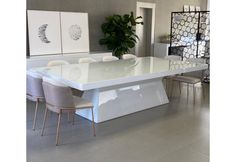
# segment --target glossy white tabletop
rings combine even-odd
[[[75,64],[63,65],[51,67],[34,68],[33,70],[35,70],[45,75],[53,78],[58,79],[65,83],[69,86],[82,90],[86,90],[99,88],[117,85],[121,84],[147,80],[161,77],[176,74],[207,69],[207,64],[192,63],[185,61],[173,61],[162,59],[155,57],[140,57],[135,60],[134,59],[126,60],[120,60],[108,62],[101,62],[89,63]]]

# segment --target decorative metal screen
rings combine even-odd
[[[191,12],[172,12],[171,15],[171,31],[169,55],[177,55],[182,56],[183,60],[190,58],[194,58],[209,55],[210,30],[210,12],[208,11],[195,11]]]
[[[200,38],[198,42],[198,52],[197,56],[200,57],[205,56],[210,54],[210,13],[208,12],[200,12],[200,15],[199,28],[198,32],[201,33],[200,36]]]

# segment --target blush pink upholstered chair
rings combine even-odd
[[[35,72],[31,71],[27,71],[27,99],[31,100],[32,101],[36,102],[35,108],[35,112],[33,122],[33,130],[35,130],[35,128],[37,117],[38,105],[40,101],[43,101],[44,97],[43,89],[42,84],[42,79],[41,75]]]
[[[58,114],[58,120],[56,136],[56,145],[60,144],[59,143],[59,136],[60,122],[62,113],[73,113],[73,125],[74,123],[74,114],[76,109],[91,109],[92,119],[92,125],[94,136],[95,136],[94,116],[93,113],[93,104],[90,102],[82,98],[75,96],[72,95],[72,91],[71,88],[57,81],[50,79],[52,78],[43,77],[43,87],[46,103],[46,107],[44,117],[42,130],[42,134],[41,135],[43,136],[45,125],[48,110],[49,110]]]

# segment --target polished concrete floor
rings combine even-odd
[[[193,105],[192,94],[192,90],[190,87],[190,95],[187,103],[186,87],[183,83],[181,96],[176,85],[170,104],[168,104],[132,114],[103,123],[96,124],[97,137],[93,137],[91,123],[82,117],[76,116],[74,126],[68,122],[66,113],[62,118],[60,145],[55,147],[56,120],[58,115],[52,114],[49,116],[45,131],[45,136],[40,135],[45,104],[40,104],[36,129],[35,131],[31,130],[34,110],[34,103],[27,100],[27,161],[30,162],[209,162],[209,89],[208,85],[204,86],[205,90],[205,99],[202,98],[202,90],[201,85],[198,85],[195,105]]]

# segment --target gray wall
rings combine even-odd
[[[27,0],[27,9],[32,10],[41,10],[64,11],[87,12],[89,15],[89,23],[90,45],[90,51],[106,51],[105,47],[99,45],[98,40],[103,37],[100,26],[104,21],[107,16],[115,14],[121,14],[130,13],[130,11],[136,12],[136,3],[138,0]],[[201,7],[201,10],[206,10],[207,0],[140,0],[142,2],[149,2],[156,3],[156,13],[155,36],[155,42],[159,42],[159,37],[164,34],[168,34],[170,30],[170,13],[173,11],[182,11],[184,5],[196,5]]]

